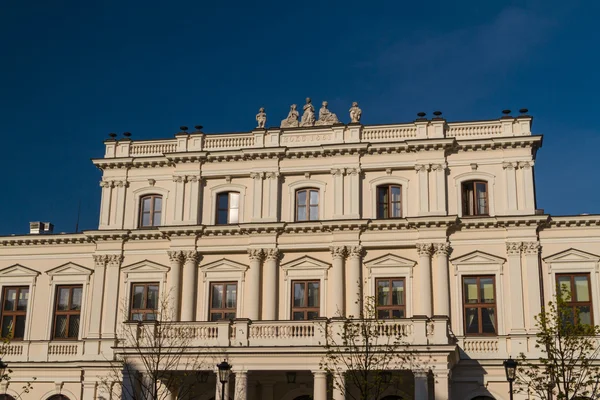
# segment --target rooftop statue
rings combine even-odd
[[[349,110],[350,114],[351,123],[359,123],[361,118],[362,112],[362,110],[358,107],[358,103],[353,101],[351,109]]]
[[[265,129],[265,126],[267,118],[264,107],[259,108],[259,112],[256,116],[256,120],[258,124],[256,128]]]
[[[328,102],[323,100],[322,105],[322,106],[319,112],[319,119],[316,123],[316,125],[332,125],[340,122],[337,117],[336,114],[332,113],[328,108]]]
[[[299,113],[297,110],[297,107],[295,103],[290,106],[290,110],[286,119],[282,120],[281,123],[280,127],[283,128],[299,127],[298,121]]]
[[[303,114],[301,118],[300,126],[303,127],[310,126],[314,126],[315,122],[315,111],[310,98],[306,98],[306,103],[303,108]]]

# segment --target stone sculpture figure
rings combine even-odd
[[[290,106],[290,110],[286,119],[282,120],[281,123],[280,127],[283,128],[299,127],[298,121],[299,113],[297,110],[297,107],[295,103]]]
[[[322,105],[322,106],[319,112],[319,119],[316,123],[316,125],[332,125],[340,122],[339,121],[337,117],[337,116],[328,109],[328,102],[323,100]]]
[[[362,110],[358,107],[358,103],[353,101],[351,109],[349,110],[350,114],[351,123],[359,123],[361,118]]]
[[[315,111],[310,98],[306,98],[306,103],[303,108],[303,114],[301,118],[300,126],[302,127],[309,126],[314,126],[315,122]]]
[[[256,116],[256,120],[258,124],[256,128],[265,129],[265,126],[267,117],[264,107],[260,107],[262,108],[259,108],[259,112]]]

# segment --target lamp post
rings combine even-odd
[[[513,382],[515,381],[516,377],[516,373],[518,365],[517,361],[512,359],[512,358],[507,359],[509,360],[505,360],[503,364],[505,369],[507,381],[509,382],[510,400],[513,400]]]
[[[224,361],[218,364],[217,365],[219,377],[219,381],[221,382],[222,386],[221,396],[221,400],[225,400],[225,384],[227,383],[230,372],[230,371],[232,367],[225,359]]]

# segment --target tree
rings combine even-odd
[[[559,400],[600,399],[600,373],[598,335],[600,335],[600,327],[588,324],[582,321],[580,309],[569,304],[571,296],[567,289],[560,287],[554,301],[549,302],[536,317],[536,327],[539,331],[536,335],[536,343],[535,347],[542,355],[536,359],[528,359],[525,354],[521,353],[516,380],[517,392],[528,394],[534,398],[545,400],[555,399]]]
[[[178,398],[186,398],[198,383],[199,371],[203,369],[210,369],[206,363],[208,354],[196,352],[197,347],[191,345],[197,331],[187,323],[174,322],[172,317],[173,313],[169,303],[170,296],[161,296],[156,312],[151,316],[152,320],[124,322],[117,335],[117,345],[111,371],[101,382],[101,390],[115,398],[124,397],[133,400],[167,400],[171,391],[175,391]]]
[[[400,374],[392,374],[392,370],[410,369],[416,365],[416,358],[405,341],[406,333],[405,329],[406,325],[394,324],[392,320],[377,319],[375,297],[365,297],[360,317],[356,319],[351,316],[338,318],[337,323],[332,321],[331,332],[326,329],[326,353],[320,363],[320,368],[332,375],[333,387],[340,391],[346,399],[361,400],[379,399],[388,388],[398,385],[401,380]]]
[[[0,361],[2,361],[6,354],[12,338],[12,335],[8,337],[4,337],[0,338],[1,343],[0,346]],[[9,383],[11,379],[12,369],[6,368],[3,373],[0,377],[0,383],[5,382]],[[21,392],[16,395],[20,398],[22,394],[27,393],[31,391],[33,387],[31,382],[25,382],[21,388]],[[36,377],[33,377],[33,381],[37,379]]]

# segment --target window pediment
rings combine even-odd
[[[506,262],[506,259],[493,255],[479,251],[475,251],[464,255],[450,260],[452,264],[461,265],[471,265],[494,264],[502,264]]]
[[[122,267],[121,270],[125,273],[129,274],[130,273],[153,273],[158,272],[165,273],[169,271],[170,267],[151,261],[146,259],[142,261]]]
[[[34,278],[41,274],[39,272],[26,267],[19,264],[16,264],[0,270],[0,277],[23,277]]]
[[[600,256],[589,253],[575,249],[571,248],[555,254],[544,258],[543,261],[547,263],[566,263],[589,262],[598,263],[600,260]]]
[[[327,270],[331,265],[325,262],[316,259],[309,256],[304,256],[302,257],[284,264],[280,267],[287,273],[288,270]]]
[[[204,272],[205,274],[209,272],[218,271],[226,271],[245,272],[250,266],[243,264],[224,258],[223,259],[209,263],[200,267],[200,270]]]
[[[416,264],[416,262],[396,255],[391,254],[387,254],[371,260],[364,263],[367,268],[388,267],[414,267]]]
[[[82,276],[80,275],[88,276],[92,274],[93,270],[71,262],[63,264],[50,270],[46,272],[50,277],[59,276],[68,276],[77,275]]]

